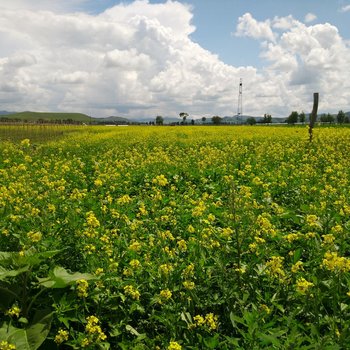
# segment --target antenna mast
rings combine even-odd
[[[240,78],[239,87],[238,101],[237,114],[237,121],[240,125],[242,122],[242,98],[243,90],[242,92],[243,87],[242,78]]]

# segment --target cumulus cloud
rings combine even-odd
[[[13,6],[3,7],[0,13],[0,38],[11,38],[12,45],[0,48],[0,81],[7,81],[0,91],[0,99],[3,109],[18,110],[27,109],[81,111],[95,116],[120,115],[143,117],[150,118],[158,114],[175,116],[184,110],[195,116],[215,114],[233,114],[232,94],[236,89],[236,84],[242,76],[253,81],[261,79],[255,68],[249,67],[236,68],[225,64],[216,56],[192,41],[189,36],[196,29],[192,24],[192,14],[190,6],[171,1],[161,4],[151,4],[145,0],[139,0],[129,4],[117,5],[99,14],[75,13],[66,13],[48,10],[49,1],[42,0],[38,1],[45,9],[38,11],[35,5],[24,7],[29,1],[13,0],[18,5],[24,5],[20,11]]]
[[[271,28],[270,19],[263,22],[260,22],[253,18],[250,13],[247,13],[240,17],[239,17],[235,35],[240,36],[244,36],[251,37],[255,39],[265,39],[271,41],[275,41],[275,36]]]
[[[304,20],[307,24],[308,23],[312,22],[317,19],[317,16],[316,15],[312,13],[308,13],[308,15],[307,13]]]
[[[175,1],[158,4],[152,4],[145,0],[115,6],[98,14],[71,11],[92,0],[62,0],[60,9],[51,8],[49,0],[28,1],[24,0],[13,0],[0,5],[0,99],[1,109],[14,110],[42,110],[79,111],[95,116],[119,115],[152,118],[156,115],[178,116],[179,112],[186,111],[193,117],[235,114],[239,79],[243,77],[244,91],[244,112],[253,115],[261,115],[266,112],[276,116],[285,116],[292,110],[307,109],[314,91],[319,91],[324,108],[345,108],[340,105],[334,106],[334,99],[343,104],[350,100],[348,57],[350,52],[349,46],[340,35],[336,27],[330,24],[307,25],[289,16],[257,21],[249,12],[237,20],[236,35],[261,41],[261,54],[266,64],[263,69],[248,66],[236,67],[225,64],[215,55],[191,40],[191,34],[196,30],[191,21],[193,16],[191,7]]]

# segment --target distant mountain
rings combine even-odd
[[[6,115],[15,114],[16,112],[2,111],[0,111],[0,115]]]
[[[135,122],[126,118],[122,117],[114,116],[109,116],[111,117],[103,118],[91,118],[93,123],[102,124],[127,124]]]
[[[83,122],[88,123],[91,121],[91,117],[81,113],[64,113],[42,112],[38,112],[24,111],[26,112],[12,113],[13,114],[0,115],[0,121],[3,117],[11,120],[34,121],[42,120],[43,121],[52,121],[61,120],[77,122]]]

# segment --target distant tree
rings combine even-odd
[[[304,112],[302,111],[299,115],[299,120],[301,123],[305,123],[306,117]]]
[[[248,119],[247,117],[246,123],[249,125],[255,125],[256,123],[256,119],[253,117],[249,117]]]
[[[336,117],[337,121],[339,124],[343,124],[345,121],[345,117],[346,117],[345,113],[341,110],[340,110],[337,115]]]
[[[289,115],[289,117],[287,119],[287,123],[290,124],[294,124],[298,122],[298,118],[299,116],[298,112],[294,111]]]
[[[180,118],[182,118],[183,122],[184,125],[186,122],[187,116],[188,118],[188,113],[182,112],[180,113],[179,114]]]
[[[193,118],[191,121],[191,125],[194,125],[195,124],[195,120]]]
[[[334,118],[331,114],[327,113],[329,114],[322,114],[320,118],[320,121],[324,123],[333,123],[335,119]]]
[[[348,115],[345,115],[344,122],[345,123],[349,124],[350,123],[350,119]]]
[[[270,114],[266,114],[265,112],[263,119],[262,118],[262,123],[269,124],[267,123],[272,123],[272,118]]]
[[[215,125],[217,125],[221,124],[222,118],[218,116],[214,116],[210,119],[212,119],[212,123]]]
[[[206,120],[206,117],[202,117],[202,123],[204,124]]]
[[[155,121],[156,123],[156,125],[163,125],[164,121],[164,118],[161,116],[157,116]]]

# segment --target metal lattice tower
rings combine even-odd
[[[243,111],[242,102],[243,87],[242,78],[240,78],[239,87],[238,101],[237,114],[237,118],[238,122],[242,123],[242,119],[241,121]]]

